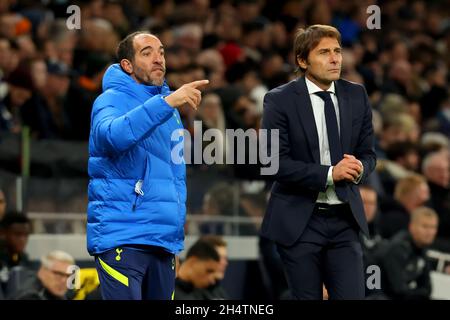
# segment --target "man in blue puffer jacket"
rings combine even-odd
[[[186,84],[172,93],[164,80],[165,70],[164,48],[158,38],[146,32],[134,32],[121,41],[117,49],[118,64],[110,65],[103,78],[103,92],[96,100],[93,105],[89,146],[90,157],[88,167],[90,178],[88,193],[87,247],[90,254],[94,256],[101,283],[100,287],[103,299],[172,299],[175,280],[175,256],[183,249],[186,193],[185,168],[182,152],[171,152],[183,139],[183,129],[177,107],[188,103],[195,110],[201,101],[201,93],[197,87],[207,84],[207,79]]]

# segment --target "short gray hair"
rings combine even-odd
[[[442,150],[440,151],[436,151],[429,154],[425,157],[422,163],[422,172],[425,174],[429,167],[434,166],[436,166],[436,164],[440,164],[443,160],[444,161],[448,160],[449,154],[450,153],[446,150]]]
[[[55,250],[41,257],[41,266],[48,268],[50,268],[53,262],[56,261],[66,262],[70,264],[74,264],[75,262],[74,258],[68,253],[60,250]]]

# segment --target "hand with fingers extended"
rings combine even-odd
[[[179,107],[185,104],[189,105],[196,110],[199,105],[201,101],[201,91],[197,88],[208,84],[210,80],[198,80],[185,84],[175,91],[169,95],[165,97],[166,102],[171,106],[175,108]]]
[[[333,167],[332,173],[333,181],[336,182],[343,180],[349,181],[351,182],[356,180],[362,172],[363,168],[361,162],[352,155],[344,154],[344,158],[338,163]]]

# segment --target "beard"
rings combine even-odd
[[[149,71],[151,72],[146,73],[143,69],[137,68],[134,74],[135,78],[137,79],[139,83],[149,86],[162,86],[164,82],[165,74],[166,71],[164,67],[160,67],[162,68],[162,75],[161,77],[157,77],[153,76],[152,78],[152,72],[155,70]]]

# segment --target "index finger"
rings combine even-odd
[[[203,86],[209,83],[209,80],[196,80],[198,81],[194,81],[187,84],[189,86],[196,88],[202,86]]]

